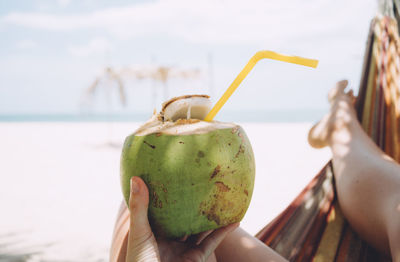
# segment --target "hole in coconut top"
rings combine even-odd
[[[164,117],[164,121],[176,121],[180,119],[194,119],[203,120],[211,109],[212,103],[208,95],[187,95],[185,96],[177,97],[170,100],[164,103],[160,114]]]

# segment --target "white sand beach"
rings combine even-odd
[[[0,244],[10,241],[16,243],[9,245],[0,245],[2,252],[27,251],[41,251],[32,255],[25,261],[108,261],[108,249],[110,244],[115,216],[122,198],[119,181],[119,164],[120,152],[124,137],[131,133],[138,127],[138,123],[34,123],[0,123],[0,172],[1,176],[0,189]],[[329,149],[315,150],[307,145],[307,132],[312,123],[242,123],[252,143],[256,159],[256,182],[252,201],[249,209],[241,225],[253,235],[283,210],[330,158]]]

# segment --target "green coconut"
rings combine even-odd
[[[123,148],[121,160],[121,178],[122,190],[126,201],[129,202],[130,188],[130,180],[132,176],[140,176],[147,185],[149,190],[149,219],[153,230],[158,234],[170,238],[175,238],[198,233],[241,221],[249,206],[253,190],[255,174],[255,163],[251,144],[243,129],[238,124],[213,121],[209,122],[201,121],[210,110],[211,104],[208,96],[195,95],[175,98],[163,104],[163,110],[158,114],[154,114],[152,118],[134,133],[126,138]]]

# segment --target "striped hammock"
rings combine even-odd
[[[258,238],[290,261],[336,261],[340,262],[351,261],[390,261],[359,238],[357,234],[352,230],[342,214],[337,202],[331,163],[330,161],[301,193],[280,215],[257,234]],[[363,72],[356,104],[358,117],[364,129],[378,146],[397,161],[400,162],[400,146],[399,142],[400,130],[400,47],[397,21],[388,17],[382,17],[372,20],[364,61]]]
[[[290,261],[322,261],[327,262],[336,261],[340,262],[351,261],[391,261],[360,239],[356,233],[352,230],[342,214],[337,202],[331,163],[330,161],[290,205],[275,219],[255,236],[275,250]],[[399,142],[400,130],[400,47],[398,29],[396,20],[386,17],[382,17],[372,20],[364,61],[363,72],[356,104],[357,113],[362,126],[376,144],[397,161],[400,162],[400,146]],[[129,212],[123,202],[116,221],[110,254],[110,261],[125,261],[129,226]]]

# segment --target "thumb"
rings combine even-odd
[[[157,243],[150,227],[147,214],[148,210],[149,196],[148,190],[146,185],[140,177],[131,177],[131,187],[129,203],[130,215],[130,228],[128,240],[127,261],[160,261]]]
[[[134,239],[141,239],[145,237],[148,238],[152,233],[148,220],[148,214],[147,216],[148,211],[149,195],[148,190],[146,185],[140,177],[135,177],[135,176],[131,178],[131,186],[129,202],[130,216],[130,229],[134,231],[133,234],[131,234]]]

